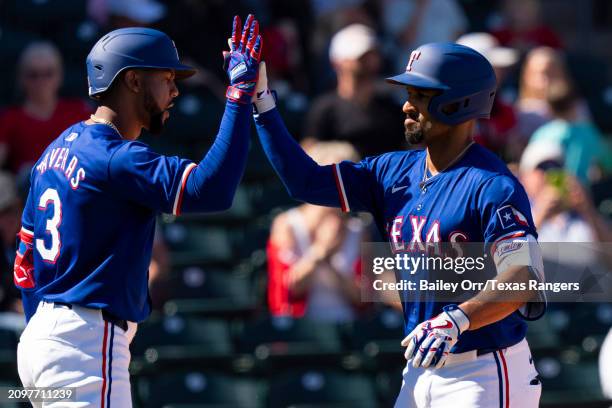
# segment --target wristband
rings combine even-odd
[[[462,309],[458,305],[454,304],[451,304],[443,307],[443,311],[453,320],[458,329],[460,334],[469,329],[470,321],[468,317]]]
[[[228,86],[226,93],[226,97],[230,100],[239,103],[246,104],[250,102],[253,94],[244,90],[244,89],[237,86]]]
[[[269,89],[265,89],[256,93],[255,98],[253,98],[253,114],[260,114],[268,111],[272,109],[276,106],[276,92]]]

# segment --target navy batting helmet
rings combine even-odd
[[[486,58],[471,48],[453,43],[430,43],[421,46],[412,52],[405,73],[387,79],[389,83],[437,90],[441,93],[431,98],[428,109],[429,113],[434,119],[449,125],[454,125],[476,118],[489,118],[494,99],[496,88],[496,78],[493,68]]]
[[[90,97],[95,97],[109,88],[119,73],[126,69],[132,68],[173,69],[177,79],[183,79],[195,74],[196,69],[180,63],[178,53],[173,41],[165,33],[149,28],[131,27],[112,31],[100,39],[93,47],[86,60],[87,73]]]

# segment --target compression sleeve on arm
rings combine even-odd
[[[251,106],[228,101],[227,100],[225,110],[215,142],[205,156],[197,166],[192,164],[186,168],[182,178],[176,205],[180,212],[218,211],[227,209],[231,206],[236,189],[245,170],[249,144],[250,118]]]
[[[276,108],[254,116],[258,135],[265,153],[292,198],[313,204],[334,207],[341,207],[339,192],[334,174],[333,165],[321,166],[308,156],[293,138],[286,128],[278,111]]]

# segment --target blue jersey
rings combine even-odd
[[[478,145],[472,145],[454,165],[432,177],[424,177],[426,169],[426,150],[420,150],[389,153],[366,159],[358,163],[344,162],[337,164],[333,168],[342,208],[346,211],[367,211],[373,214],[379,228],[387,234],[391,244],[397,248],[416,242],[448,242],[463,241],[488,243],[510,237],[531,235],[537,237],[527,196],[517,179],[510,173],[505,164],[486,149]],[[475,349],[502,348],[515,344],[525,336],[527,325],[518,311],[499,321],[476,330],[465,332],[452,350],[456,353]],[[410,332],[416,325],[440,313],[444,303],[434,301],[428,302],[403,302],[406,334]]]
[[[87,125],[82,122],[70,127],[48,146],[32,170],[30,190],[22,218],[22,231],[33,235],[34,273],[27,285],[22,286],[24,305],[27,320],[33,315],[40,300],[65,302],[95,309],[105,309],[120,318],[137,322],[142,321],[151,312],[148,296],[148,267],[150,263],[156,216],[160,212],[178,214],[181,209],[182,194],[187,176],[196,165],[184,159],[159,155],[151,151],[145,144],[125,140],[111,127],[100,124]]]

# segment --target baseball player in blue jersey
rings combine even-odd
[[[266,82],[265,64],[261,64],[255,103],[255,120],[259,137],[267,155],[291,196],[299,200],[320,205],[340,207],[345,211],[367,211],[372,213],[379,228],[388,238],[394,250],[405,250],[412,244],[446,242],[479,242],[492,244],[498,282],[526,283],[530,280],[542,280],[543,268],[528,200],[522,187],[499,159],[471,139],[477,119],[489,117],[496,88],[496,80],[492,67],[484,57],[470,48],[452,43],[424,44],[412,53],[405,72],[387,80],[407,88],[408,97],[402,109],[406,113],[405,136],[410,143],[425,147],[403,152],[391,152],[356,163],[346,161],[328,166],[319,166],[305,154],[288,133],[280,117]],[[449,304],[432,299],[426,302],[403,302],[406,336],[402,342],[408,362],[403,374],[403,384],[395,407],[537,407],[542,387],[525,338],[526,320],[538,318],[544,311],[543,295],[536,291],[519,291],[510,299],[498,289],[487,288],[462,304]]]
[[[21,289],[27,322],[18,347],[18,371],[24,386],[49,387],[76,387],[77,402],[63,402],[44,406],[128,407],[132,405],[128,368],[130,359],[129,346],[138,324],[150,314],[150,305],[147,284],[156,217],[160,212],[177,215],[187,212],[217,211],[229,208],[245,166],[249,141],[251,102],[257,76],[262,43],[258,31],[258,22],[250,15],[243,28],[239,18],[234,19],[230,51],[224,53],[226,70],[230,81],[224,115],[214,144],[199,164],[185,159],[159,155],[137,140],[143,127],[153,133],[161,132],[178,92],[175,81],[192,76],[196,70],[180,63],[174,43],[166,34],[149,28],[124,28],[107,33],[94,45],[86,61],[90,96],[99,102],[99,107],[89,119],[72,125],[47,147],[31,172],[31,185],[23,217],[13,282]]]

